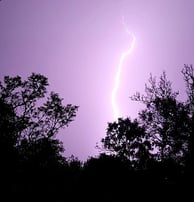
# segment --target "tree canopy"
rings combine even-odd
[[[40,160],[39,164],[45,164],[48,159],[59,157],[64,149],[62,144],[56,137],[57,132],[58,134],[59,129],[68,126],[69,123],[74,120],[78,106],[70,104],[64,105],[63,100],[57,93],[52,92],[47,94],[48,80],[44,75],[32,73],[25,81],[19,76],[14,77],[4,76],[4,82],[0,82],[0,140],[1,156],[7,161],[8,159],[13,157],[13,155],[9,155],[10,151],[14,151],[24,160],[30,159],[30,162],[34,162]],[[43,156],[45,162],[43,162]]]
[[[17,199],[26,201],[26,197],[36,201],[41,195],[43,200],[50,199],[57,201],[62,201],[66,199],[79,200],[91,199],[91,194],[96,196],[98,200],[104,199],[110,201],[126,200],[126,197],[139,199],[147,197],[150,201],[150,193],[162,194],[165,199],[171,194],[172,197],[179,196],[189,197],[189,188],[191,183],[193,154],[194,108],[194,71],[192,66],[185,65],[182,72],[186,87],[187,98],[183,101],[178,100],[178,92],[174,92],[164,71],[158,81],[151,75],[149,81],[146,85],[144,94],[138,93],[129,98],[135,101],[142,102],[146,108],[140,111],[137,118],[133,120],[129,117],[121,118],[113,122],[109,122],[105,137],[101,139],[102,147],[102,153],[95,157],[90,157],[84,163],[72,155],[69,159],[62,155],[64,148],[62,142],[56,137],[59,130],[68,126],[75,118],[78,106],[70,104],[64,105],[63,100],[56,92],[47,93],[48,80],[45,76],[33,73],[24,81],[20,76],[12,77],[6,76],[0,84],[0,175],[1,193],[5,193],[6,197],[14,195]]]
[[[149,83],[145,85],[145,95],[138,92],[133,96],[129,97],[133,100],[141,102],[145,105],[145,109],[139,112],[139,118],[132,121],[128,118],[124,119],[120,118],[116,121],[108,124],[107,132],[105,138],[102,139],[102,144],[104,149],[109,151],[116,156],[125,156],[132,162],[139,162],[140,166],[145,168],[147,163],[150,159],[154,159],[157,161],[168,161],[171,159],[181,165],[186,165],[185,161],[191,152],[193,133],[193,123],[194,82],[193,66],[185,65],[182,72],[186,85],[187,99],[184,101],[179,101],[177,97],[179,93],[173,91],[171,83],[168,79],[164,71],[158,81],[151,75],[149,79]]]

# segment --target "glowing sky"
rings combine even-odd
[[[112,92],[119,63],[121,58],[121,54],[129,48],[132,40],[123,26],[121,19],[123,15],[128,28],[136,37],[136,41],[132,54],[124,59],[119,88],[116,94],[116,100],[120,115],[135,118],[142,106],[129,100],[129,96],[138,91],[143,91],[145,83],[151,72],[158,77],[164,69],[169,79],[173,81],[173,88],[183,90],[183,83],[180,71],[184,64],[194,64],[194,0],[1,0],[0,5],[0,80],[5,75],[13,76],[19,74],[25,78],[33,72],[41,73],[48,77],[50,85],[49,89],[59,93],[64,98],[64,102],[79,105],[80,107],[74,122],[70,124],[68,128],[60,132],[59,137],[64,143],[66,156],[73,154],[81,159],[85,159],[98,153],[95,146],[106,133],[107,122],[113,121]]]

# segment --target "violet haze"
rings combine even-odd
[[[130,100],[129,96],[138,91],[142,92],[150,74],[158,76],[165,70],[168,77],[173,83],[173,88],[180,91],[180,99],[184,98],[184,83],[180,72],[184,64],[194,64],[194,0],[1,0],[0,5],[0,80],[6,75],[14,76],[19,75],[25,78],[33,72],[45,75],[49,81],[49,90],[57,92],[64,98],[64,103],[69,103],[80,106],[75,121],[70,124],[68,128],[61,130],[58,137],[63,140],[66,150],[64,155],[68,157],[72,154],[82,160],[99,153],[95,146],[106,134],[107,122],[114,121],[111,99],[115,76],[121,55],[129,46],[131,41],[122,24],[123,15],[128,28],[136,36],[136,42],[133,51],[124,62],[120,85],[117,94],[117,102],[121,116],[135,118],[143,106]]]

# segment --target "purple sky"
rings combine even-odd
[[[66,149],[65,156],[75,155],[83,161],[89,156],[95,156],[99,151],[94,147],[106,133],[107,122],[113,121],[113,111],[111,103],[111,94],[114,84],[114,80],[121,53],[129,47],[131,41],[122,24],[122,16],[124,16],[129,29],[136,37],[136,43],[133,52],[125,61],[121,77],[121,81],[117,97],[117,101],[121,115],[135,118],[142,106],[129,100],[129,96],[138,91],[143,91],[150,74],[158,76],[165,70],[169,79],[173,82],[173,89],[183,91],[183,80],[180,72],[184,64],[194,64],[194,0],[1,0],[0,5],[0,80],[5,75],[21,75],[24,79],[33,72],[40,73],[48,77],[50,85],[49,89],[59,93],[66,104],[70,103],[81,106],[74,121],[70,124],[68,128],[61,131],[58,137],[63,140]]]

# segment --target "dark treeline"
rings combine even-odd
[[[168,199],[172,195],[172,201],[176,197],[183,196],[185,200],[191,194],[190,189],[193,183],[192,178],[193,137],[194,125],[194,71],[192,65],[184,65],[182,73],[185,84],[187,97],[185,101],[179,101],[177,97],[179,93],[172,90],[171,83],[163,72],[158,82],[155,77],[150,76],[149,82],[145,87],[145,94],[137,93],[130,99],[141,102],[145,105],[145,109],[139,112],[137,119],[121,118],[112,123],[108,123],[106,135],[98,146],[99,156],[89,158],[84,162],[73,156],[69,158],[63,156],[64,146],[56,137],[59,130],[68,126],[74,118],[79,107],[71,104],[63,105],[63,101],[56,92],[47,93],[48,79],[42,75],[33,73],[27,79],[23,81],[20,76],[12,77],[6,76],[0,84],[0,169],[1,197],[7,200],[12,197],[16,200],[35,201],[39,200],[68,201],[80,200],[117,201],[145,199],[153,200]]]

